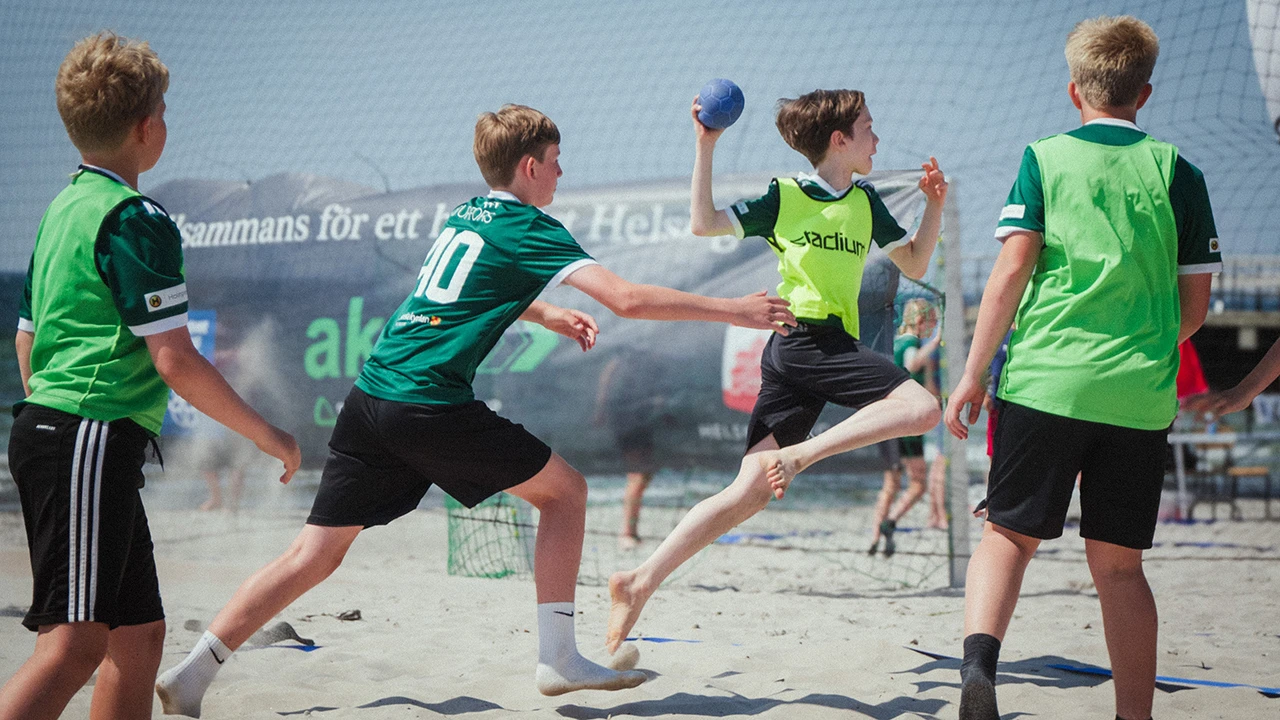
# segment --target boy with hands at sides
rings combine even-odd
[[[857,302],[865,260],[872,241],[883,249],[906,276],[923,277],[938,239],[947,184],[935,158],[924,164],[919,186],[926,196],[926,209],[915,237],[908,239],[869,183],[852,176],[871,172],[878,139],[862,92],[851,90],[819,90],[778,104],[777,127],[788,144],[809,159],[815,173],[774,180],[763,197],[717,210],[712,201],[712,155],[722,130],[709,129],[696,118],[700,107],[696,98],[692,108],[696,147],[691,193],[691,219],[694,235],[763,236],[779,257],[779,295],[788,300],[799,324],[790,335],[771,337],[762,355],[762,385],[750,422],[746,453],[735,481],[718,494],[696,505],[646,561],[634,570],[615,573],[610,580],[612,604],[606,645],[611,653],[625,640],[649,597],[669,574],[703,547],[763,509],[774,498],[782,499],[793,476],[822,458],[892,438],[923,434],[936,425],[941,415],[937,399],[888,358],[860,344]],[[817,437],[806,439],[827,401],[859,411]]]
[[[355,537],[365,528],[386,524],[414,509],[433,482],[469,508],[502,490],[528,501],[539,510],[534,568],[539,642],[536,687],[546,696],[584,689],[616,690],[640,685],[647,676],[633,669],[614,670],[588,661],[578,652],[574,631],[574,596],[583,543],[587,486],[582,475],[521,426],[503,418],[475,399],[471,386],[477,367],[516,318],[531,320],[578,341],[585,351],[593,345],[597,328],[591,316],[534,300],[545,289],[563,282],[588,294],[619,316],[644,319],[715,321],[782,332],[795,321],[785,300],[760,293],[735,299],[709,298],[660,287],[630,283],[603,268],[584,251],[560,223],[539,209],[552,203],[560,174],[560,131],[546,115],[526,106],[508,105],[477,119],[473,151],[491,193],[457,206],[428,254],[415,287],[387,324],[338,416],[320,486],[309,520],[288,550],[245,581],[185,660],[162,676],[156,686],[166,713],[199,717],[202,696],[222,663],[263,624],[338,568]]]
[[[977,419],[986,393],[981,377],[1009,328],[1014,326],[997,393],[998,412],[987,498],[987,523],[967,570],[961,720],[997,720],[995,673],[999,650],[1016,604],[1024,571],[1042,540],[1060,537],[1078,473],[1081,497],[1080,532],[1098,594],[1113,671],[1117,719],[1146,720],[1151,716],[1156,670],[1157,610],[1142,568],[1142,551],[1152,546],[1163,481],[1167,434],[1177,410],[1178,345],[1202,326],[1208,307],[1211,277],[1222,265],[1204,176],[1171,145],[1152,138],[1135,125],[1137,112],[1148,101],[1159,44],[1151,27],[1133,17],[1101,17],[1079,22],[1067,37],[1068,94],[1081,116],[1082,128],[1031,143],[995,232],[1003,244],[986,286],[966,367],[946,409],[945,424],[961,440]]]
[[[10,468],[20,493],[33,571],[33,602],[22,624],[38,633],[33,654],[0,691],[0,719],[57,718],[77,691],[97,672],[89,714],[94,720],[150,717],[153,686],[163,647],[165,623],[147,519],[140,497],[146,448],[160,431],[171,389],[204,413],[254,442],[258,448],[284,462],[281,482],[288,482],[301,463],[295,438],[270,424],[244,402],[193,345],[187,327],[187,301],[180,232],[162,207],[136,190],[139,175],[157,164],[167,141],[164,98],[169,72],[149,46],[105,32],[79,41],[62,62],[55,85],[58,111],[83,163],[44,214],[37,236],[20,306],[16,350],[26,398],[17,405],[9,446]]]

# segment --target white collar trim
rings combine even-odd
[[[486,196],[491,199],[496,199],[520,203],[521,201],[513,194],[507,191],[495,190],[490,190],[492,191]]]
[[[798,180],[809,182],[817,185],[828,194],[836,198],[842,197],[849,192],[853,185],[843,191],[837,191],[826,180],[816,173],[810,174],[811,173],[800,172],[797,176]]]
[[[108,169],[86,163],[81,163],[80,168],[83,170],[90,170],[104,175],[124,185],[129,186],[129,184],[120,176],[116,173]]]
[[[1103,117],[1092,120],[1085,124],[1086,126],[1091,125],[1105,125],[1126,128],[1141,132],[1141,128],[1134,123],[1126,120],[1115,118],[1109,118]]]

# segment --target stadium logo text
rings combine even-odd
[[[800,246],[808,245],[827,250],[837,250],[861,256],[866,254],[866,243],[850,240],[845,234],[838,232],[824,235],[820,233],[805,230],[802,237],[790,240],[793,245]]]

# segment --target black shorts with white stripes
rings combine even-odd
[[[44,625],[86,621],[106,623],[110,628],[148,623],[164,618],[148,524],[139,493],[149,432],[130,420],[96,421],[37,405],[21,405],[10,434],[9,451],[10,470],[18,487],[27,532],[33,575],[33,600],[23,624],[33,631]]]

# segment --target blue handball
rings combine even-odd
[[[699,93],[699,102],[701,109],[698,114],[698,119],[703,125],[713,129],[725,129],[738,120],[744,108],[744,97],[740,88],[730,80],[717,78],[708,82]]]

